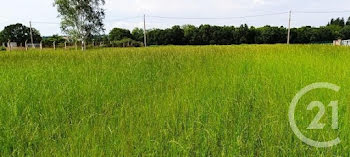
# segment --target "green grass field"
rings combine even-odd
[[[1,52],[0,60],[0,156],[12,155],[17,156],[131,156],[328,156],[349,155],[350,145],[349,105],[350,99],[350,48],[321,45],[241,45],[239,46],[173,46],[142,48],[97,49],[84,51],[43,50]],[[298,126],[303,133],[311,138],[324,141],[339,137],[342,141],[339,145],[328,148],[315,148],[304,143],[295,136],[289,125],[288,112],[290,103],[297,92],[304,87],[314,82],[327,82],[337,84],[342,89],[337,93],[326,90],[316,90],[306,96],[298,105],[296,114]],[[324,130],[306,130],[318,110],[306,111],[306,105],[314,99],[322,101],[327,105],[333,99],[339,99],[339,130],[332,130],[330,124],[329,107],[321,121],[327,124]]]

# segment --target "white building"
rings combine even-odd
[[[346,46],[350,46],[350,40],[346,40],[338,39],[339,40],[334,40],[333,43],[333,45],[339,46],[343,45]]]

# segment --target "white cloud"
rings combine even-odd
[[[253,0],[254,4],[265,4],[265,1],[263,0],[254,0],[254,2]]]
[[[7,18],[1,17],[0,18],[0,23],[5,23],[9,21]]]

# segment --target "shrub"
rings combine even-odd
[[[6,47],[2,46],[0,46],[0,51],[6,51]]]
[[[113,47],[142,47],[143,45],[143,43],[141,42],[136,41],[129,38],[124,38],[124,39],[116,41],[112,41],[110,45],[108,46]]]

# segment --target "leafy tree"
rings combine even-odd
[[[136,28],[134,29],[133,29],[132,33],[132,37],[134,40],[142,42],[144,39],[144,30],[140,28]]]
[[[180,26],[174,26],[170,29],[168,29],[166,30],[167,34],[166,35],[168,43],[175,45],[182,45],[184,40],[184,33],[183,28],[182,30]]]
[[[330,25],[334,25],[338,26],[343,27],[345,26],[345,22],[344,18],[338,18],[334,19],[330,19],[332,20],[328,23],[328,27]]]
[[[257,43],[262,44],[268,44],[281,43],[285,43],[286,41],[287,30],[286,29],[282,27],[277,27],[265,26],[257,29],[258,32]]]
[[[6,42],[3,36],[3,34],[1,30],[0,32],[0,44],[2,44],[2,43]]]
[[[343,39],[350,39],[350,25],[345,26],[343,29],[342,27],[342,31],[341,29],[340,32],[342,35]]]
[[[298,43],[297,40],[297,35],[298,29],[296,28],[291,28],[290,37],[290,43]]]
[[[143,45],[143,43],[138,41],[133,40],[129,38],[124,38],[124,39],[116,41],[113,41],[111,45],[113,47],[142,47]]]
[[[109,42],[109,38],[108,35],[97,35],[93,36],[92,40],[95,41],[95,44],[100,44],[100,42],[108,44],[107,43]]]
[[[224,45],[228,45],[233,44],[233,33],[235,29],[233,26],[223,26],[225,27],[221,27],[220,36],[222,36],[222,37],[218,42],[218,44]]]
[[[56,6],[61,18],[61,27],[62,31],[69,35],[75,40],[81,40],[83,46],[86,40],[94,35],[98,35],[100,32],[104,31],[104,27],[103,20],[105,16],[104,9],[101,7],[105,4],[105,0],[55,0],[54,5]]]
[[[129,30],[120,28],[114,28],[110,31],[109,36],[111,41],[116,41],[121,40],[125,38],[132,38],[132,36]]]
[[[195,45],[198,44],[198,30],[196,26],[192,25],[185,25],[181,27],[184,31],[184,40],[185,44],[191,45]]]
[[[154,29],[149,31],[148,32],[148,43],[151,45],[166,45],[171,43],[166,43],[166,40],[165,31],[160,29]]]
[[[198,28],[198,32],[200,40],[200,45],[209,45],[211,40],[212,40],[211,37],[211,26],[209,25],[202,25]]]
[[[297,43],[310,43],[311,41],[311,37],[313,32],[312,31],[312,27],[310,26],[304,26],[306,27],[302,27],[298,29],[297,30],[297,37],[296,39]]]
[[[342,28],[341,26],[337,25],[328,25],[330,26],[326,26],[326,28],[331,30],[333,39],[343,38],[342,37],[342,36],[340,32]]]
[[[217,26],[215,26],[211,27],[211,29],[212,35],[211,33],[212,39],[209,43],[211,44],[228,45],[232,43],[232,29],[234,29],[234,27],[229,27],[223,26],[225,27]]]
[[[43,46],[52,46],[53,42],[56,42],[57,45],[64,43],[66,41],[62,36],[56,35],[55,35],[48,37],[44,37],[42,41],[43,42]]]
[[[255,44],[256,43],[256,39],[257,33],[256,28],[252,27],[251,26],[249,30],[248,28],[247,39],[248,44]]]
[[[246,23],[245,25],[241,25],[237,30],[237,32],[239,36],[239,43],[246,44],[248,43],[248,37],[249,29]]]
[[[327,27],[319,27],[321,28],[316,28],[314,29],[314,33],[316,37],[314,41],[312,42],[324,42],[331,41],[335,39],[334,35],[335,35],[332,31],[332,30]]]
[[[26,40],[30,41],[30,28],[23,25],[19,23],[16,24],[7,26],[6,26],[2,32],[0,38],[2,42],[7,42],[9,39],[11,42],[15,42],[24,44]],[[39,31],[35,30],[37,29],[32,28],[33,41],[36,42],[40,42],[42,38],[41,37]]]

